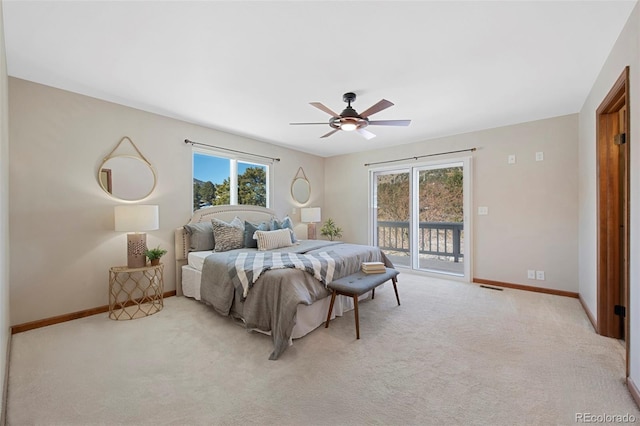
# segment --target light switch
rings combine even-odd
[[[488,207],[484,206],[480,207],[478,207],[478,215],[488,215]]]
[[[516,155],[514,154],[512,154],[508,156],[508,164],[515,164],[516,162]]]

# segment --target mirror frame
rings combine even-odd
[[[305,204],[306,203],[310,200],[311,194],[311,186],[309,181],[305,178],[299,177],[295,177],[291,185],[291,195],[293,199],[297,202],[301,204]],[[298,185],[295,185],[299,183],[302,182],[306,183],[307,190],[306,199],[298,199],[296,195],[296,191],[293,189]]]
[[[133,142],[128,136],[124,136],[115,147],[103,160],[98,168],[97,177],[98,182],[103,191],[116,200],[132,202],[136,201],[140,201],[151,195],[157,186],[157,175],[155,170],[149,161],[144,156]],[[119,158],[130,158],[139,161],[146,166],[151,172],[153,180],[153,184],[148,192],[139,198],[131,199],[122,198],[112,193],[111,169],[104,167],[107,161]],[[126,139],[133,147],[138,155],[127,154],[115,155],[113,154]],[[103,178],[103,174],[106,170],[106,183]],[[105,188],[105,182],[107,186]]]
[[[139,201],[148,197],[155,189],[157,185],[157,176],[155,171],[151,165],[140,157],[132,155],[116,155],[114,156],[110,156],[104,159],[98,170],[98,181],[102,189],[113,198],[123,201]],[[127,199],[129,198],[123,198],[113,194],[110,190],[112,190],[111,185],[111,169],[104,167],[107,162],[118,158],[128,158],[136,160],[140,162],[148,168],[151,172],[153,180],[153,184],[147,193],[137,198]],[[107,171],[107,187],[105,187],[102,177],[104,171]]]

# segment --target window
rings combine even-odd
[[[194,150],[193,155],[193,210],[214,205],[235,204],[254,205],[268,207],[268,181],[269,169],[268,165],[217,156],[207,152]]]

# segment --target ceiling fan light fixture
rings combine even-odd
[[[357,129],[357,124],[353,122],[345,122],[340,125],[341,130],[346,131],[352,131]]]

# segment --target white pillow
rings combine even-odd
[[[257,240],[258,250],[262,251],[291,246],[293,245],[291,238],[290,230],[288,229],[283,229],[271,231],[261,231],[259,230],[254,233],[254,238]]]

